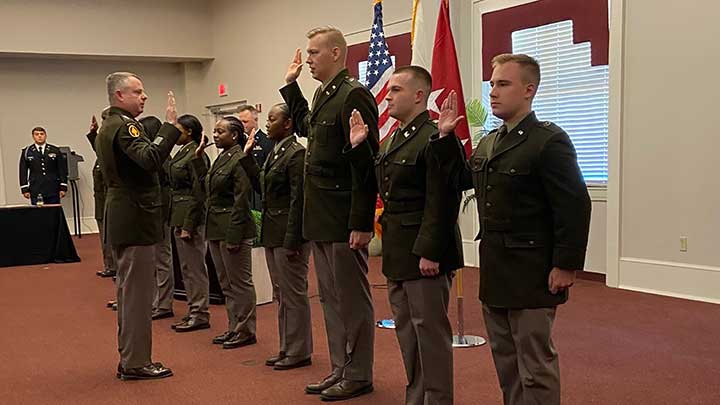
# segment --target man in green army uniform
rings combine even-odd
[[[461,190],[474,187],[480,228],[480,297],[493,358],[506,405],[523,404],[560,405],[560,374],[558,358],[551,334],[557,306],[566,302],[577,271],[583,269],[588,239],[591,203],[570,136],[558,126],[548,121],[539,121],[532,110],[532,103],[540,82],[540,66],[536,60],[526,55],[503,54],[493,58],[490,99],[493,114],[503,120],[503,125],[482,138],[468,161],[458,159],[454,151],[462,146],[457,138],[451,135],[455,125],[441,126],[439,140],[430,142],[440,159],[458,163],[448,173]],[[447,114],[459,121],[455,94],[451,94],[442,105]]]
[[[105,199],[106,189],[106,185],[103,179],[99,163],[97,158],[92,170],[93,180],[93,193],[95,205],[95,217],[100,235],[103,235],[103,222]],[[114,277],[116,273],[115,265],[110,246],[101,240],[104,266],[103,270],[97,271],[96,274],[101,277]],[[96,151],[95,143],[98,133],[99,126],[95,116],[93,114],[89,133],[86,136],[91,145],[93,151]],[[106,119],[109,107],[102,111],[102,120]],[[110,304],[115,301],[111,301]]]
[[[448,317],[449,296],[453,271],[463,266],[462,242],[457,221],[461,196],[449,181],[429,145],[430,137],[438,133],[438,127],[430,118],[427,105],[432,85],[430,73],[417,65],[397,68],[389,80],[386,98],[389,114],[400,122],[400,127],[384,142],[375,158],[374,179],[384,205],[384,212],[380,220],[383,230],[382,270],[388,281],[388,293],[407,376],[406,405],[439,404],[453,404],[453,369],[452,330]],[[373,153],[364,141],[367,136],[367,128],[357,112],[353,112],[350,140],[352,147],[346,147],[345,154],[360,170]],[[462,150],[456,149],[457,159],[463,159]]]
[[[306,393],[321,395],[323,400],[342,400],[371,392],[374,342],[374,317],[370,287],[367,277],[367,246],[372,236],[376,195],[370,176],[356,171],[342,155],[342,150],[349,142],[349,121],[352,110],[357,110],[371,129],[366,141],[374,154],[378,148],[377,106],[370,91],[349,75],[345,67],[347,47],[343,34],[333,26],[312,29],[308,34],[307,63],[313,78],[322,83],[315,92],[311,110],[296,81],[302,68],[301,53],[298,49],[285,77],[286,85],[280,91],[290,110],[298,134],[308,138],[305,166],[303,225],[303,237],[311,242],[325,320],[332,367],[332,373],[317,384],[311,384],[306,387]]]
[[[113,254],[117,261],[118,349],[121,357],[116,375],[123,380],[164,378],[172,375],[172,371],[161,364],[151,360],[152,334],[151,314],[155,284],[155,245],[164,239],[162,205],[158,174],[180,135],[180,131],[173,125],[177,117],[174,96],[170,92],[166,116],[167,123],[163,124],[155,140],[151,142],[143,132],[143,128],[135,118],[143,112],[147,97],[141,79],[135,74],[123,72],[109,74],[106,80],[108,95],[111,107],[96,140],[97,155],[107,187],[104,222],[104,240],[112,246]]]

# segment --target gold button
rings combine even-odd
[[[530,245],[534,245],[535,243],[536,242],[532,240],[528,242]]]
[[[516,171],[513,167],[511,170],[510,168],[510,173],[512,174],[516,173]]]
[[[489,202],[486,202],[486,207],[490,207],[493,205]]]
[[[386,197],[389,196],[389,192],[386,191],[385,194]]]
[[[403,164],[406,163],[406,159],[403,159],[402,162]]]
[[[491,173],[495,171],[494,170],[492,167],[487,170]]]
[[[491,185],[487,185],[486,188],[486,190],[490,191],[491,189],[492,191],[492,187]]]

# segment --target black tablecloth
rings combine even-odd
[[[61,205],[47,205],[43,207],[30,206],[16,207],[0,207],[0,267],[28,265],[48,263],[58,263],[79,262],[80,258],[77,253],[68,228],[63,210]]]

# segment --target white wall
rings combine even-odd
[[[152,96],[148,108],[158,114],[162,113],[163,94],[169,86],[176,89],[181,110],[201,117],[206,125],[211,121],[204,106],[244,100],[252,104],[261,103],[266,111],[271,104],[282,101],[278,91],[295,48],[305,49],[307,30],[315,26],[332,24],[344,31],[350,44],[367,41],[373,14],[371,2],[351,0],[311,0],[303,2],[301,7],[294,3],[282,1],[242,2],[231,0],[162,0],[150,2],[131,1],[133,15],[115,10],[129,2],[77,0],[69,2],[7,0],[0,5],[0,53],[16,52],[77,55],[85,55],[92,58],[127,55],[133,60],[170,58],[174,60],[215,59],[201,63],[186,63],[179,67],[169,64],[128,64],[121,61],[106,62],[71,60],[0,60],[0,85],[4,90],[6,82],[15,86],[15,91],[0,93],[0,106],[10,105],[9,109],[0,109],[0,156],[6,187],[4,195],[0,184],[0,203],[5,195],[9,204],[21,201],[16,185],[19,148],[31,141],[24,134],[37,122],[43,121],[49,131],[49,141],[56,144],[71,143],[88,161],[82,167],[83,216],[92,218],[91,165],[94,158],[84,138],[89,114],[100,110],[105,104],[101,82],[90,82],[114,69],[134,69],[143,76]],[[490,9],[519,4],[530,0],[454,0],[451,4],[451,15],[466,98],[479,98],[478,34],[480,27],[474,17],[479,3]],[[604,202],[594,202],[587,270],[605,272],[604,219]],[[386,35],[410,32],[411,0],[383,1]],[[474,214],[461,215],[468,264],[476,264],[477,250],[472,242]],[[434,31],[439,0],[424,0],[426,28]],[[128,25],[122,41],[116,31],[107,29],[109,19],[125,21]],[[308,97],[318,84],[305,71],[299,82]],[[218,83],[228,84],[229,96],[221,98],[215,94]],[[50,110],[41,121],[32,106],[39,103]],[[67,88],[72,88],[73,103],[58,103]],[[50,93],[53,103],[26,95]],[[62,15],[64,20],[55,21],[57,15]],[[55,74],[56,70],[70,74]],[[88,221],[87,228],[95,225]]]
[[[185,107],[184,79],[180,65],[172,63],[134,63],[12,58],[0,58],[0,151],[3,175],[0,183],[5,182],[5,192],[3,196],[8,204],[28,203],[19,192],[18,167],[21,148],[32,143],[30,130],[37,125],[45,127],[48,132],[48,142],[60,146],[70,146],[86,159],[80,165],[80,179],[78,183],[82,205],[83,232],[94,230],[94,201],[92,195],[92,167],[95,157],[91,147],[85,138],[93,113],[99,118],[101,110],[108,104],[104,79],[109,72],[120,70],[132,70],[140,75],[150,96],[146,106],[146,115],[155,115],[164,120],[167,89],[174,89],[178,94],[178,106],[182,112]],[[72,215],[69,192],[63,202],[67,216]]]
[[[613,187],[609,195],[608,283],[619,287],[716,302],[720,302],[720,255],[717,232],[720,221],[720,192],[717,186],[717,151],[720,147],[720,138],[716,137],[717,67],[720,63],[720,54],[715,52],[720,31],[715,17],[720,14],[720,4],[710,0],[693,0],[685,2],[665,2],[661,8],[652,0],[618,0],[613,2],[611,69],[612,81],[611,129],[610,148]],[[680,252],[680,236],[688,236],[688,252]]]
[[[0,4],[0,53],[23,54],[51,54],[84,56],[143,57],[185,59],[206,58],[210,55],[210,43],[207,38],[210,31],[210,19],[208,2],[201,0],[65,0],[61,1],[47,0],[3,0]]]

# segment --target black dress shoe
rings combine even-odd
[[[163,366],[161,363],[153,363],[147,366],[139,368],[121,369],[121,380],[140,380],[159,379],[169,377],[173,375],[172,370]]]
[[[103,278],[112,277],[117,275],[116,271],[112,270],[102,270],[104,271],[100,271],[96,272],[97,275]]]
[[[288,370],[303,367],[309,366],[313,363],[310,357],[298,360],[290,357],[287,357],[275,363],[273,369],[276,370]]]
[[[106,306],[108,308],[112,308],[114,304],[115,306],[117,302],[117,300],[109,300],[111,301],[107,301]]]
[[[175,317],[174,316],[174,314],[172,310],[157,310],[152,312],[152,320],[156,320]]]
[[[277,355],[267,359],[265,363],[266,366],[270,366],[271,367],[275,365],[278,361],[283,360],[286,356],[285,352],[279,352]]]
[[[255,335],[248,336],[240,333],[237,333],[232,339],[226,340],[223,344],[223,349],[234,349],[258,343]]]
[[[171,325],[171,329],[176,329],[176,327],[185,323],[191,319],[192,318],[188,315],[185,315],[180,321],[176,322]]]
[[[373,385],[374,384],[362,381],[355,381],[343,379],[337,383],[321,392],[321,401],[337,401],[349,399],[373,392]]]
[[[223,344],[225,341],[229,340],[235,336],[235,333],[231,331],[226,331],[224,333],[213,338],[212,343],[215,344]]]
[[[117,302],[116,302],[112,304],[111,310],[116,311],[118,310],[118,306]]]
[[[317,383],[308,384],[305,389],[306,394],[321,395],[322,391],[332,386],[337,383],[341,378],[332,374]]]
[[[121,378],[121,375],[123,370],[121,364],[122,363],[118,363],[117,367],[116,378],[119,379]]]
[[[188,332],[197,330],[206,329],[210,328],[210,324],[209,321],[201,320],[196,319],[198,318],[192,318],[184,323],[175,327],[175,331],[179,333],[184,332]]]

